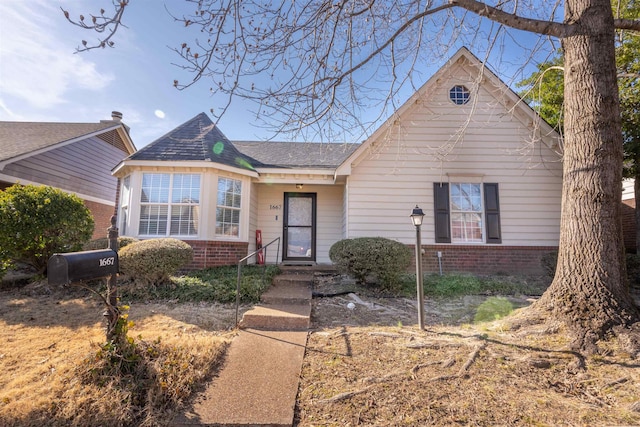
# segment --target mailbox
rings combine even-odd
[[[66,285],[75,282],[105,277],[114,274],[118,273],[118,257],[117,252],[110,249],[97,250],[57,254],[52,255],[49,260],[47,269],[48,283],[51,285]]]

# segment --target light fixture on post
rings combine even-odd
[[[413,224],[416,228],[416,243],[415,247],[416,267],[416,281],[417,291],[419,327],[422,331],[424,328],[424,294],[423,285],[422,264],[421,231],[421,226],[425,215],[421,208],[420,209],[417,204],[410,216]]]

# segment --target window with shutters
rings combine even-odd
[[[434,209],[435,239],[436,243],[501,243],[500,219],[497,183],[461,183],[434,183]]]

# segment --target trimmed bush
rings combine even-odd
[[[91,214],[81,198],[52,187],[29,185],[24,186],[16,184],[0,192],[0,252],[5,260],[0,260],[0,264],[10,261],[20,262],[29,265],[41,273],[45,272],[48,260],[55,253],[71,252],[81,250],[83,244],[90,240],[95,223]]]
[[[95,239],[90,241],[83,246],[83,250],[99,250],[108,248],[108,238],[106,237]],[[118,248],[121,249],[133,243],[141,241],[138,239],[133,237],[123,236],[119,236],[118,239]]]
[[[411,250],[405,245],[396,241],[380,237],[361,237],[363,238],[345,239],[337,242],[330,248],[329,255],[332,262],[342,271],[352,276],[361,284],[368,284],[378,285],[383,288],[391,290],[396,289],[400,284],[401,275],[406,272],[411,263],[412,255]]]
[[[190,245],[180,240],[172,238],[158,238],[131,243],[119,251],[119,263],[120,271],[134,280],[137,285],[155,286],[169,281],[170,276],[189,263],[193,257],[193,250]]]

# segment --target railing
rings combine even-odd
[[[238,319],[240,299],[240,294],[241,274],[243,263],[246,264],[248,259],[257,255],[258,253],[263,252],[264,258],[264,265],[262,277],[263,283],[267,264],[266,262],[267,258],[267,248],[276,242],[278,242],[276,255],[275,262],[277,266],[279,255],[279,246],[280,236],[243,258],[238,261],[237,285],[236,294],[235,321],[236,327],[238,324]]]

